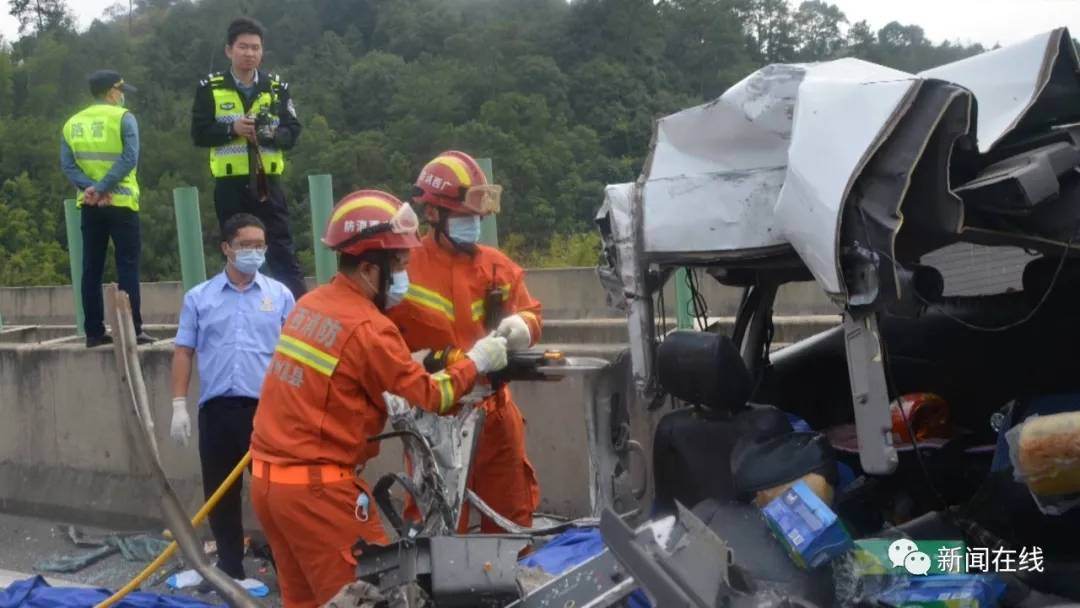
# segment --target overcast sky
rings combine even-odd
[[[830,0],[842,9],[852,23],[865,18],[875,29],[893,20],[922,26],[931,40],[938,41],[947,39],[991,45],[997,42],[1007,44],[1062,25],[1068,26],[1073,36],[1080,35],[1080,0]],[[118,0],[70,0],[69,5],[73,6],[81,28],[85,28],[109,6],[116,4]],[[0,33],[9,41],[17,36],[17,23],[7,13],[7,0],[2,0],[0,5],[3,9],[0,19]]]

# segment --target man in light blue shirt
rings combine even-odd
[[[205,496],[209,497],[248,452],[258,396],[285,321],[295,304],[291,291],[283,284],[258,272],[265,259],[267,230],[259,219],[249,214],[236,214],[225,223],[222,250],[228,260],[224,271],[211,279],[192,288],[185,296],[180,316],[172,369],[173,397],[172,437],[184,446],[190,438],[191,424],[187,409],[187,396],[193,357],[197,354],[200,385],[198,426],[200,459]],[[219,568],[238,581],[245,581],[243,562],[242,482],[237,482],[209,515],[211,529],[217,543]]]

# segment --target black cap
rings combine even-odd
[[[88,79],[91,93],[94,97],[99,97],[103,95],[109,90],[119,85],[120,90],[126,94],[135,93],[138,89],[128,84],[124,83],[122,76],[117,72],[112,70],[98,70],[91,74]]]

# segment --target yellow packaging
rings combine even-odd
[[[1056,503],[1057,507],[1052,510],[1042,509],[1046,512],[1061,512],[1080,503],[1080,411],[1043,416],[1034,416],[1009,431],[1006,435],[1010,449],[1010,455],[1016,479],[1026,484],[1041,507]]]

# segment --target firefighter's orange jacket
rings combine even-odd
[[[434,375],[427,374],[413,359],[397,328],[353,282],[339,273],[329,284],[319,287],[302,298],[288,318],[265,380],[255,418],[251,452],[254,459],[276,464],[329,463],[350,466],[361,464],[378,454],[378,444],[369,444],[367,438],[382,432],[387,416],[383,391],[399,395],[415,405],[434,412],[447,413],[459,397],[471,390],[478,374],[474,363],[467,358]]]

